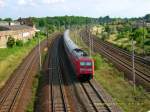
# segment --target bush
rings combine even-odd
[[[150,46],[146,45],[144,48],[146,55],[150,55]]]
[[[42,31],[38,32],[39,34],[40,35],[44,36],[48,35],[44,32],[40,32]]]
[[[101,39],[104,40],[108,39],[109,37],[109,33],[105,32],[103,32],[102,35]]]
[[[94,62],[94,66],[95,70],[98,70],[101,66],[103,60],[99,57],[101,56],[97,54],[93,56]]]
[[[39,37],[39,32],[36,32],[34,37],[37,38]]]
[[[14,38],[10,36],[9,38],[8,36],[7,47],[12,48],[15,44],[15,39]]]
[[[42,38],[46,36],[46,34],[42,32],[36,32],[34,38],[33,36],[34,39],[38,38]]]
[[[144,43],[144,45],[146,45],[150,46],[150,39],[146,39]]]
[[[18,47],[23,46],[23,40],[16,40],[16,46],[20,46]]]

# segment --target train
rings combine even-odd
[[[65,50],[67,54],[69,61],[71,64],[76,75],[79,80],[84,81],[92,79],[94,75],[94,60],[88,56],[86,52],[77,46],[71,39],[69,34],[70,30],[68,29],[66,30],[65,31],[63,37],[63,41]]]

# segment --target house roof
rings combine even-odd
[[[5,26],[0,26],[0,31],[10,30],[14,31],[19,30],[31,29],[32,27],[24,25],[10,25],[12,26],[7,25]]]

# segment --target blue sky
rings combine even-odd
[[[24,17],[33,16],[37,17],[54,16],[73,15],[96,17],[105,16],[110,15],[108,16],[115,17],[136,17],[143,16],[146,14],[150,13],[150,0],[0,0],[0,18],[10,17],[13,18]]]

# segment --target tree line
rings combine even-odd
[[[150,14],[148,14],[143,17],[133,18],[112,18],[108,16],[96,18],[87,17],[77,16],[65,16],[47,17],[43,17],[39,18],[35,17],[29,17],[35,25],[36,27],[41,29],[42,30],[46,31],[46,30],[50,32],[50,33],[56,31],[54,30],[59,30],[76,26],[80,27],[84,26],[84,28],[87,24],[87,26],[100,25],[104,27],[104,30],[101,35],[104,40],[108,38],[109,38],[110,35],[115,34],[117,37],[117,39],[124,38],[129,38],[130,41],[133,37],[136,42],[136,45],[141,48],[146,50],[147,53],[150,54],[150,47],[149,49],[150,43]],[[12,21],[12,19],[11,18],[7,18],[3,19],[0,18],[0,21]],[[149,23],[149,26],[146,25]],[[144,47],[145,45],[145,49]]]
[[[142,20],[144,20],[146,22],[150,22],[150,14],[148,14],[143,17],[133,18],[112,18],[108,16],[96,18],[89,17],[75,16],[64,16],[48,17],[43,17],[39,18],[35,17],[29,17],[37,27],[45,27],[49,25],[53,25],[57,27],[60,26],[70,26],[77,25],[94,24],[111,24],[109,23],[114,24],[118,24],[122,23],[121,24],[129,22],[131,23],[135,21]],[[4,19],[0,18],[0,21],[13,21],[13,19],[11,18],[6,18]]]

